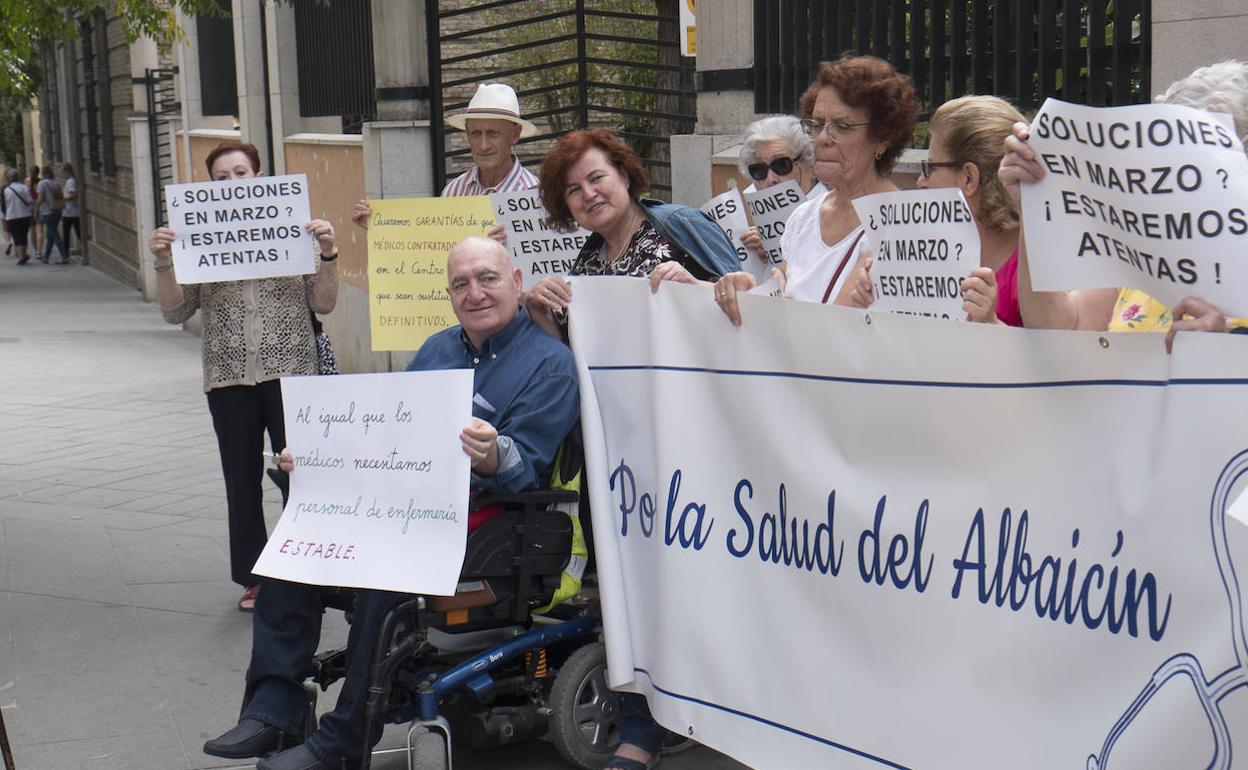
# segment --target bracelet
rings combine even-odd
[[[163,264],[158,264],[154,266],[154,271],[158,273],[168,272],[173,269],[173,262]]]
[[[322,254],[320,258],[322,262],[331,262],[335,261],[338,257],[338,253],[336,250],[335,253],[331,255]]]

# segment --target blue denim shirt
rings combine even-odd
[[[406,369],[410,371],[474,368],[473,416],[493,424],[499,435],[499,472],[493,476],[472,475],[473,490],[515,492],[547,486],[552,464],[560,444],[576,423],[579,415],[578,378],[570,349],[541,329],[522,306],[510,324],[484,342],[480,350],[474,349],[459,325],[430,336]]]

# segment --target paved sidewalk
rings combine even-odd
[[[223,483],[202,385],[199,339],[163,322],[157,306],[143,302],[139,294],[86,267],[32,264],[18,268],[12,258],[0,256],[0,703],[20,770],[229,767],[232,763],[203,755],[201,743],[230,727],[236,719],[250,647],[250,617],[233,608],[241,590],[229,582]],[[456,754],[457,768],[566,769],[549,743],[538,742],[484,755]],[[663,761],[668,770],[741,768],[707,750],[700,749]],[[327,614],[322,648],[343,643],[347,632],[339,614]],[[401,755],[376,760],[378,770],[407,767]],[[280,512],[276,489],[266,495],[270,526]],[[398,745],[398,728],[390,728],[383,745]],[[334,702],[336,690],[321,695],[321,709]]]

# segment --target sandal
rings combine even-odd
[[[259,589],[259,585],[254,585],[247,588],[238,602],[238,607],[239,611],[249,613],[254,611],[255,603]]]

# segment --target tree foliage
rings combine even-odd
[[[204,14],[218,14],[222,12],[216,0],[0,0],[0,93],[29,98],[38,88],[41,82],[40,53],[49,45],[73,39],[79,32],[79,21],[92,15],[98,7],[120,19],[131,43],[141,37],[153,38],[163,49],[180,39],[182,31],[177,22],[177,12],[193,15]]]

